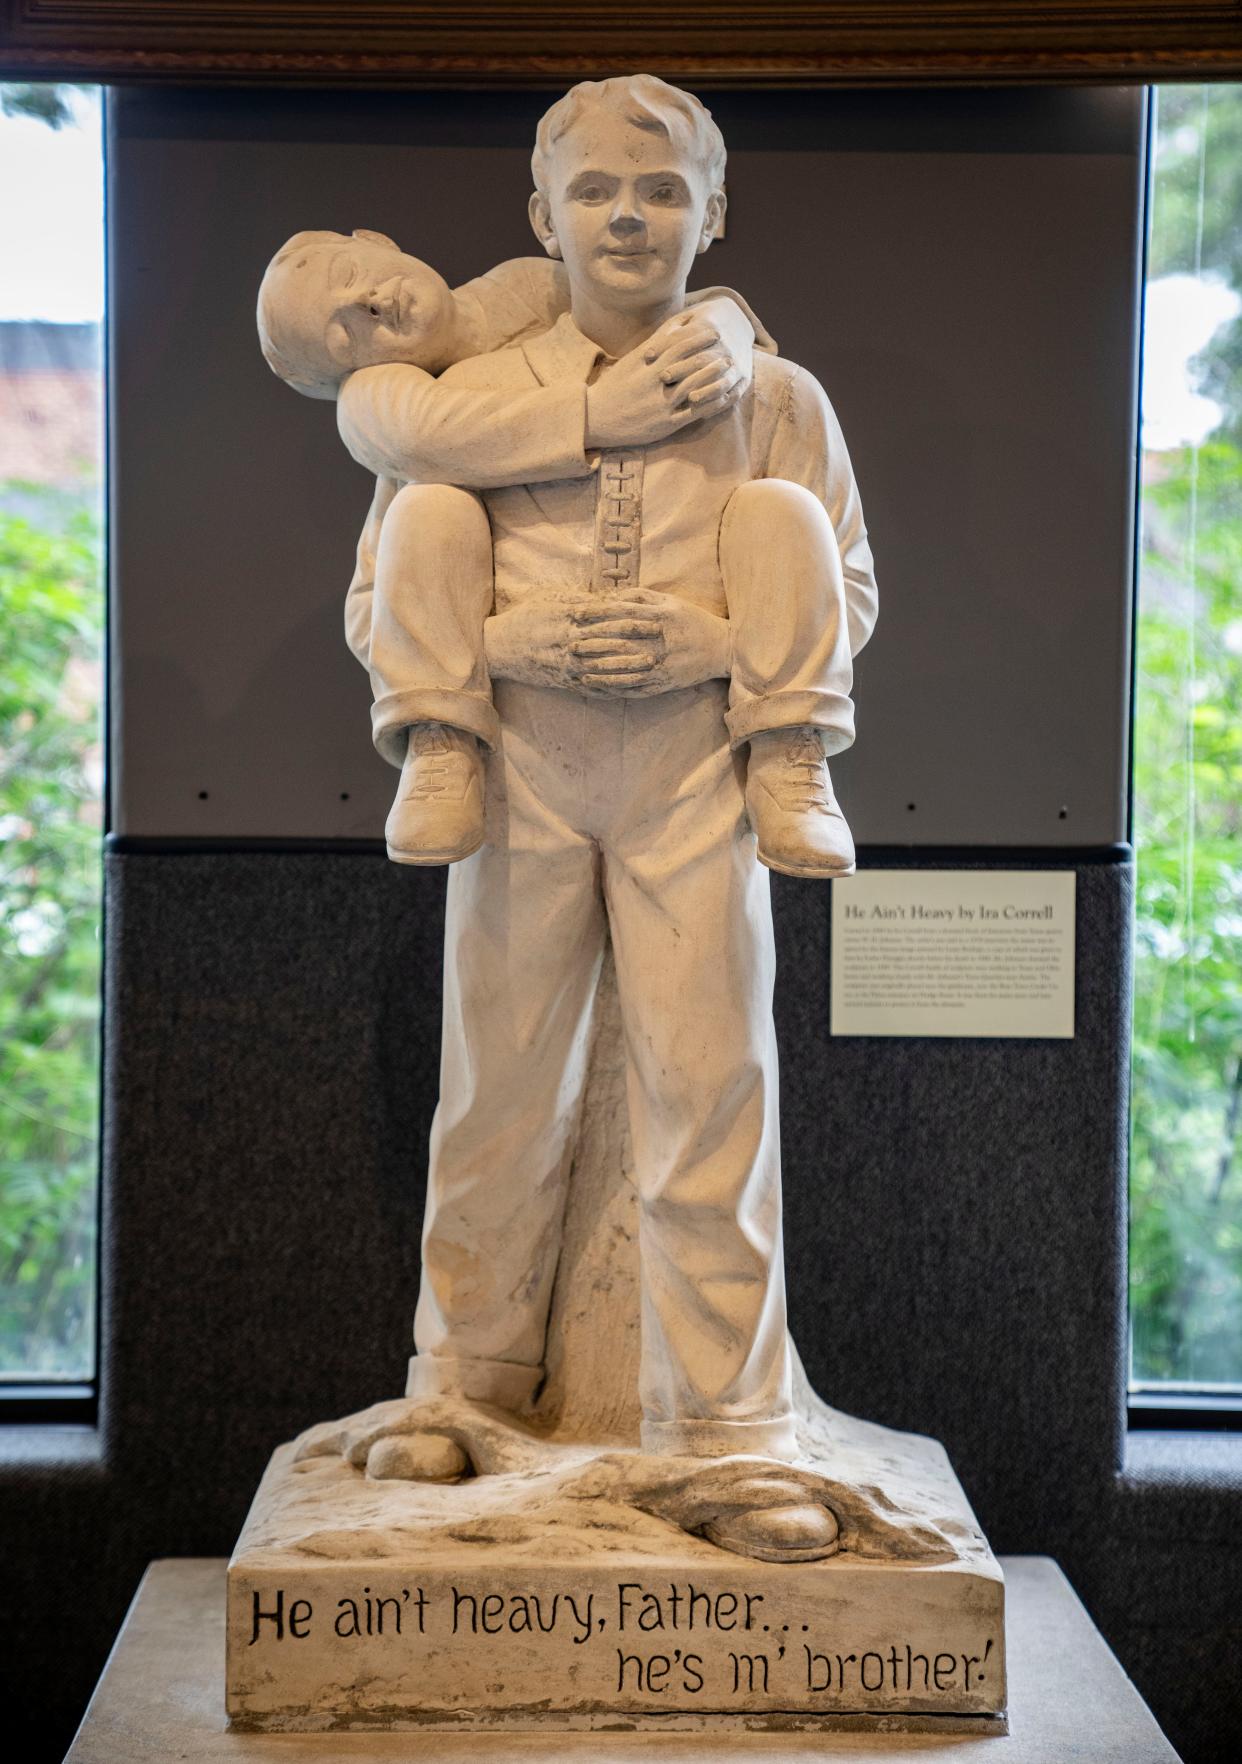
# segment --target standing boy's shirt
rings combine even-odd
[[[589,465],[554,478],[498,481],[482,486],[493,534],[496,611],[534,592],[575,594],[640,587],[674,593],[724,617],[727,609],[718,556],[718,538],[725,505],[738,485],[756,478],[782,478],[805,486],[823,504],[832,522],[842,560],[851,648],[856,654],[870,635],[877,614],[874,569],[860,501],[842,432],[827,398],[811,374],[770,354],[758,353],[750,391],[733,407],[643,448],[611,450],[596,457],[600,483]],[[607,359],[567,315],[529,342],[454,364],[441,377],[441,386],[520,397],[539,387],[573,389],[581,394]],[[379,492],[361,541],[346,620],[352,648],[365,663],[375,551],[385,501]],[[368,370],[348,419],[391,447],[396,419],[384,368]]]

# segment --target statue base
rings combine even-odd
[[[778,1566],[728,1552],[695,1531],[726,1500],[728,1475],[754,1461],[667,1459],[550,1438],[501,1411],[470,1410],[470,1451],[480,1474],[453,1485],[372,1480],[360,1470],[369,1437],[401,1429],[410,1405],[390,1402],[275,1452],[228,1571],[228,1711],[234,1727],[275,1732],[338,1729],[808,1729],[1004,1733],[1006,1698],[1003,1578],[938,1442],[853,1420],[814,1402],[802,1477],[836,1489],[842,1549],[828,1561]],[[445,1398],[436,1425],[454,1432],[454,1404]]]

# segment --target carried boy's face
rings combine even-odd
[[[381,235],[356,235],[334,245],[307,252],[287,286],[287,298],[304,305],[306,318],[322,328],[328,355],[343,371],[395,360],[438,368],[453,316],[452,296],[444,280],[428,265],[405,254]]]
[[[638,129],[617,110],[603,105],[586,111],[554,145],[548,192],[532,201],[532,217],[537,234],[563,258],[572,284],[607,306],[625,308],[646,307],[675,297],[682,291],[695,255],[708,247],[723,205],[698,160],[663,134]]]

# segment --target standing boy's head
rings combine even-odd
[[[614,308],[647,308],[680,296],[694,258],[720,233],[724,209],[725,146],[719,130],[700,100],[648,74],[577,84],[546,113],[539,125],[532,165],[536,190],[530,205],[531,222],[547,253],[565,261],[571,286]]]
[[[446,283],[430,266],[405,254],[386,235],[361,229],[350,235],[326,231],[296,233],[275,256],[260,283],[258,321],[262,351],[272,370],[294,388],[312,397],[334,398],[344,375],[357,368],[397,360],[436,371],[445,365],[454,322],[453,296]]]

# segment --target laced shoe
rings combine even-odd
[[[745,804],[757,839],[759,860],[771,869],[794,876],[824,878],[854,874],[855,848],[848,824],[833,796],[827,762],[816,730],[805,727],[789,730],[766,731],[750,740]]]
[[[412,725],[396,798],[385,825],[386,850],[393,861],[415,865],[451,864],[472,854],[484,841],[484,786],[482,754],[476,737],[448,725],[430,722]]]

